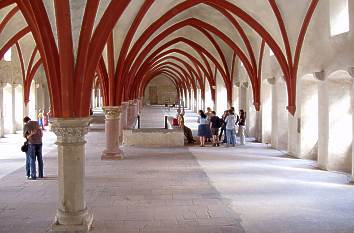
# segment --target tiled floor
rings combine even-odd
[[[352,233],[354,228],[354,187],[347,184],[348,177],[344,174],[326,172],[314,169],[314,162],[289,158],[277,151],[266,147],[266,145],[250,143],[244,147],[229,148],[197,147],[171,148],[125,148],[125,159],[121,161],[100,161],[100,154],[104,147],[104,134],[101,124],[87,135],[86,192],[87,205],[94,215],[94,226],[92,233],[169,233],[173,232],[184,233],[227,233],[231,232],[266,233]],[[57,199],[57,165],[56,152],[53,148],[54,134],[46,133],[47,146],[45,158],[45,171],[47,178],[43,180],[31,181],[25,180],[23,168],[13,167],[4,172],[0,182],[0,232],[23,233],[42,233],[48,231],[55,214]],[[5,159],[15,161],[18,165],[25,162],[18,156],[13,157],[10,151]],[[18,146],[15,139],[6,143],[7,148]],[[7,165],[0,160],[0,170],[5,169]],[[0,139],[0,151],[4,150],[3,139]]]

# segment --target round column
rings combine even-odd
[[[123,130],[127,128],[127,109],[128,103],[126,102],[122,102],[121,107],[121,115],[119,123],[119,144],[122,145],[123,141]]]
[[[121,113],[121,121],[122,129],[126,129],[128,124],[127,125],[128,119],[128,107],[129,103],[127,102],[122,102],[121,107],[122,112]]]
[[[119,139],[120,121],[121,107],[119,106],[105,106],[107,107],[103,107],[103,109],[105,113],[105,126],[106,144],[106,148],[103,152],[101,158],[103,160],[113,160],[122,159],[123,157],[123,153],[119,148]]]
[[[3,93],[3,89],[6,85],[8,83],[2,82],[0,82],[0,137],[4,137],[4,108]]]
[[[55,219],[52,229],[53,232],[86,232],[91,228],[93,217],[88,211],[86,205],[84,196],[85,190],[84,186],[85,168],[85,135],[88,131],[89,118],[54,118],[52,125],[52,131],[57,135],[58,157],[58,174],[59,196],[57,213]]]

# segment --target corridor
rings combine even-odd
[[[349,176],[345,174],[316,170],[313,161],[290,158],[282,153],[263,144],[249,143],[245,147],[227,148],[200,147],[168,148],[142,148],[124,147],[125,159],[118,161],[101,161],[100,154],[104,148],[105,140],[103,128],[96,124],[87,136],[86,181],[86,199],[89,210],[94,213],[95,218],[92,232],[107,233],[219,233],[350,233],[354,227],[353,215],[354,211],[354,187],[348,184]],[[45,180],[29,181],[24,178],[24,169],[15,167],[5,176],[0,179],[0,232],[26,232],[31,233],[48,232],[56,210],[57,194],[57,159],[53,142],[54,136],[50,131],[45,134],[47,147],[54,150],[45,150]],[[149,109],[150,113],[161,114],[156,110]],[[4,169],[7,165],[1,162],[0,169]],[[16,155],[12,160],[21,160]],[[12,136],[20,138],[20,134]]]

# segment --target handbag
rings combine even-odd
[[[25,141],[23,145],[21,147],[21,151],[23,152],[27,152],[28,150],[28,141]]]

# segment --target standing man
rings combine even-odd
[[[27,175],[29,179],[35,180],[37,178],[36,173],[36,159],[37,157],[38,165],[38,176],[39,178],[43,178],[43,170],[42,147],[42,138],[43,134],[37,121],[31,121],[31,120],[27,115],[23,120],[25,124],[24,126],[23,135],[28,141],[28,150],[26,154],[26,171],[28,166],[27,160],[29,160],[29,173],[27,170]]]
[[[241,145],[245,145],[245,131],[246,125],[245,127],[246,123],[246,112],[243,112],[245,111],[241,109],[239,112],[240,114],[239,127],[238,131],[239,129],[240,142]]]
[[[211,113],[210,122],[210,126],[213,138],[213,147],[220,146],[219,141],[218,135],[219,133],[219,129],[222,125],[222,120],[217,116],[215,111],[212,111]]]

